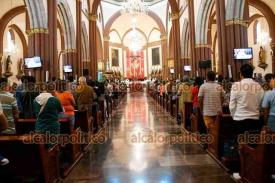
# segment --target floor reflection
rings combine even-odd
[[[162,142],[155,139],[159,136],[163,138],[182,133],[176,124],[176,121],[150,98],[144,93],[133,93],[127,95],[117,110],[110,123],[107,130],[108,136],[108,140],[103,144],[94,144],[89,147],[89,150],[67,178],[64,183],[73,183],[77,182],[82,183],[143,183],[175,183],[182,182],[186,183],[191,182],[207,182],[216,183],[221,182],[225,183],[229,182],[233,182],[229,176],[214,162],[209,155],[205,153],[199,145],[195,144],[172,144],[166,141]],[[134,137],[140,140],[135,142]]]

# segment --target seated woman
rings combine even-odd
[[[47,84],[44,88],[45,85],[41,88],[43,92],[38,96],[35,98],[34,103],[34,109],[37,119],[35,126],[35,132],[43,134],[47,133],[54,134],[60,134],[59,114],[59,113],[64,111],[60,102],[57,98],[53,96],[54,92],[54,88],[51,84]]]
[[[18,111],[17,104],[16,100],[11,93],[10,94],[8,90],[7,79],[5,78],[1,78],[0,81],[0,86],[1,84],[0,91],[0,95],[1,109],[2,119],[1,119],[4,124],[5,121],[5,129],[2,129],[1,133],[10,134],[14,134],[15,132],[15,120],[18,116]],[[6,121],[4,120],[5,118],[6,120]]]
[[[72,93],[68,91],[66,87],[67,85],[66,81],[58,81],[56,84],[56,90],[55,95],[59,100],[64,109],[64,113],[59,116],[62,117],[67,117],[71,118],[72,123],[72,127],[74,127],[74,120],[75,122],[74,114],[75,116],[74,110],[74,106],[76,106],[76,104]]]
[[[264,97],[262,104],[262,108],[264,108],[265,120],[266,123],[267,121],[267,126],[273,131],[275,131],[275,76],[274,74],[270,82],[270,86],[272,89],[271,91],[267,91]]]

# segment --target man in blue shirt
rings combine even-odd
[[[273,89],[270,91],[266,92],[262,104],[263,109],[264,107],[265,113],[265,121],[267,121],[268,128],[269,126],[273,132],[274,130],[275,132],[275,76],[274,74],[270,82],[270,87]]]

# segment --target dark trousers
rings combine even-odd
[[[253,133],[255,134],[260,133],[261,128],[263,127],[263,123],[259,120],[249,119],[244,119],[246,120],[236,121],[234,119],[233,127],[234,125],[234,131],[238,134],[244,134],[246,132]]]

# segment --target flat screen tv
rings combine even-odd
[[[253,57],[253,49],[251,48],[237,48],[239,49],[234,49],[234,59],[239,60],[245,60],[252,59]]]
[[[175,72],[175,71],[172,67],[170,70],[171,75],[172,74],[176,73]]]
[[[64,73],[72,73],[73,72],[72,65],[64,65],[63,67]]]
[[[191,66],[190,65],[186,65],[185,67],[184,65],[184,71],[191,71]]]
[[[40,68],[42,66],[41,59],[40,57],[36,56],[37,57],[26,58],[24,59],[25,67],[28,69],[36,68]]]

